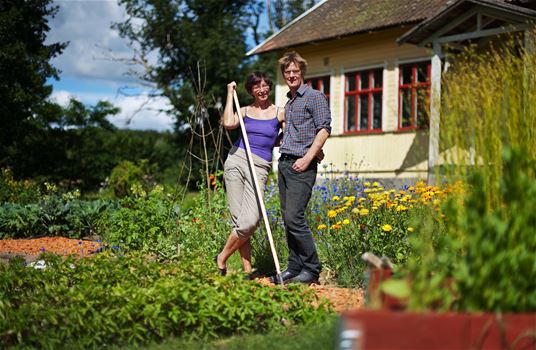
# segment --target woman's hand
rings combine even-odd
[[[233,94],[233,93],[236,89],[237,84],[235,83],[237,82],[234,81],[230,82],[227,86],[227,91],[229,94]]]

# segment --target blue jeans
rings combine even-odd
[[[287,241],[289,251],[288,264],[287,270],[294,273],[298,273],[305,270],[318,277],[321,270],[320,262],[310,228],[308,226],[305,217],[305,211],[311,196],[317,173],[317,163],[313,162],[306,171],[300,172],[295,171],[292,167],[295,160],[283,157],[279,160],[278,167],[278,181],[281,209],[286,231]]]

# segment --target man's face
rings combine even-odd
[[[287,85],[291,90],[294,89],[298,89],[303,83],[303,79],[300,68],[293,62],[291,62],[288,66],[283,72],[283,76]]]

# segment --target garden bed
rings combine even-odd
[[[44,252],[48,252],[66,256],[73,254],[79,258],[92,256],[101,248],[101,244],[97,241],[73,239],[62,237],[40,237],[42,238],[24,239],[12,239],[0,240],[0,261],[7,261],[16,256],[22,256],[29,263],[35,261],[40,253]],[[364,292],[360,289],[341,288],[329,285],[316,285],[314,284],[309,287],[315,292],[318,297],[328,299],[334,310],[340,313],[349,310],[360,308],[364,305]],[[255,280],[260,284],[271,285],[268,278],[261,276]]]

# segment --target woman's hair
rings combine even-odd
[[[267,76],[264,72],[255,71],[248,76],[245,85],[246,90],[251,96],[252,92],[253,86],[258,84],[262,82],[264,80],[266,84],[268,84],[271,92],[273,84],[273,83],[271,79],[267,77]]]
[[[307,61],[303,58],[296,52],[294,51],[289,51],[291,52],[287,52],[279,59],[280,69],[282,74],[284,74],[284,72],[288,67],[291,63],[295,63],[300,69],[301,73],[301,77],[304,78],[306,74],[307,66]]]

